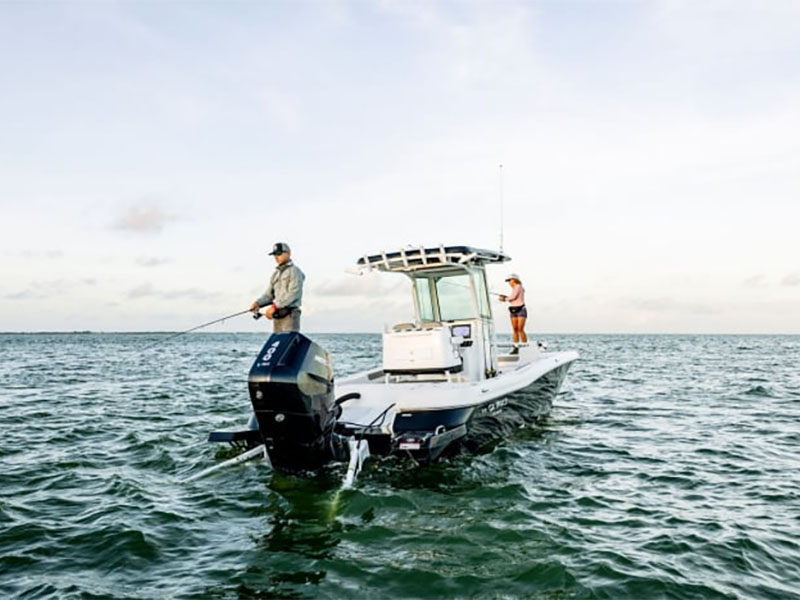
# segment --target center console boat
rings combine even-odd
[[[250,370],[248,385],[254,413],[247,431],[211,433],[210,440],[244,446],[252,457],[262,452],[277,470],[298,471],[314,470],[334,461],[350,462],[345,484],[351,486],[365,459],[371,455],[404,455],[424,464],[463,448],[473,449],[537,421],[548,413],[571,364],[579,358],[576,351],[549,352],[537,345],[522,346],[516,354],[500,352],[494,340],[494,327],[485,267],[510,260],[504,253],[463,246],[441,246],[433,248],[415,248],[364,256],[356,262],[359,273],[378,271],[408,277],[414,310],[414,320],[389,326],[382,334],[382,358],[375,368],[335,381],[331,356],[319,345],[300,333],[274,333],[263,347]]]

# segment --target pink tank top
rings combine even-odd
[[[511,292],[508,297],[509,305],[512,307],[519,307],[525,305],[525,291],[521,283],[520,285],[515,286]]]

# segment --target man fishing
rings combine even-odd
[[[299,331],[301,310],[302,290],[305,277],[303,273],[291,260],[291,250],[288,244],[281,242],[277,242],[269,254],[275,257],[276,268],[271,277],[267,288],[263,294],[252,303],[250,310],[254,313],[259,312],[260,308],[267,307],[264,316],[273,321],[273,332],[277,333],[282,332]]]

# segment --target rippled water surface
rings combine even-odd
[[[550,336],[550,349],[574,348],[581,352],[547,421],[538,429],[524,430],[479,456],[462,456],[422,469],[399,459],[369,463],[355,490],[337,492],[344,468],[336,467],[309,479],[275,474],[256,461],[189,482],[186,478],[221,460],[220,448],[205,443],[209,430],[239,428],[247,419],[246,371],[265,337],[247,334],[196,334],[145,349],[155,336],[102,334],[0,335],[0,597],[172,598],[374,597],[539,598],[800,598],[800,336]],[[372,365],[379,351],[379,336],[325,335],[312,336],[333,353],[338,377]]]

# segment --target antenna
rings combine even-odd
[[[499,166],[499,190],[500,212],[500,252],[503,253],[503,227],[504,223],[503,204],[503,166],[501,163]]]

